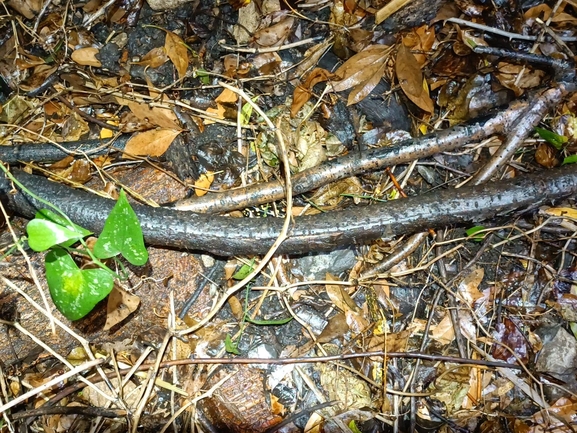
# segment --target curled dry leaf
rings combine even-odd
[[[80,65],[97,67],[101,67],[102,65],[100,61],[95,57],[99,52],[98,48],[92,47],[81,48],[76,50],[72,52],[71,57],[74,62]]]
[[[409,49],[401,42],[397,53],[396,64],[396,74],[401,88],[406,95],[413,103],[426,112],[431,113],[434,111],[434,107],[433,102],[424,87],[423,74],[417,61]]]
[[[181,80],[185,77],[188,66],[188,51],[184,42],[178,35],[170,31],[166,31],[165,43],[164,47],[166,54],[173,64]]]
[[[158,129],[150,130],[138,134],[129,139],[126,145],[124,158],[128,155],[147,156],[161,156],[168,148],[174,140],[181,132],[180,130],[161,128]]]
[[[169,60],[165,47],[159,47],[151,49],[147,54],[145,54],[139,62],[134,62],[134,64],[145,66],[148,66],[152,68],[158,68]]]
[[[546,143],[540,143],[537,148],[535,154],[535,158],[536,162],[543,166],[547,168],[552,168],[557,166],[560,164],[560,160],[557,158],[556,151],[553,147]]]
[[[314,68],[308,75],[304,83],[295,87],[291,108],[291,117],[295,117],[300,109],[308,102],[312,94],[312,90],[316,84],[330,80],[337,79],[336,75],[322,68]]]
[[[389,55],[392,50],[391,46],[383,45],[371,45],[366,48],[349,59],[334,72],[338,76],[342,79],[332,85],[334,91],[338,92],[343,91],[348,89],[352,89],[348,97],[347,106],[358,102],[365,98],[376,86],[382,77]]]

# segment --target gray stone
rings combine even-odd
[[[544,344],[542,349],[539,353],[536,365],[537,371],[551,374],[556,376],[569,374],[577,371],[577,342],[576,338],[564,329],[560,327],[554,337],[549,341]]]

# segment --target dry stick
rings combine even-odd
[[[12,414],[11,418],[15,420],[25,418],[37,417],[40,416],[57,414],[70,415],[74,414],[92,417],[117,418],[127,416],[127,411],[120,409],[103,409],[98,407],[84,406],[69,406],[63,407],[59,406],[53,407],[44,407],[44,406],[38,409],[24,411]]]
[[[45,391],[73,376],[102,364],[107,361],[102,358],[86,362],[81,365],[74,368],[63,374],[58,376],[51,380],[41,385],[1,406],[0,407],[0,413],[3,413],[9,409],[23,402],[29,398]]]
[[[280,365],[333,362],[359,358],[378,357],[383,357],[391,359],[401,358],[426,360],[433,362],[443,362],[479,366],[489,368],[498,368],[518,370],[523,370],[522,366],[503,362],[462,358],[440,355],[434,355],[417,352],[397,352],[375,351],[373,352],[365,352],[335,355],[308,357],[282,358],[273,359],[269,358],[194,358],[160,362],[160,368],[167,368],[175,366],[196,365],[220,365],[257,364]],[[77,383],[64,389],[49,400],[48,404],[53,405],[67,396],[85,387],[86,383]],[[120,374],[150,369],[154,364],[142,364],[128,369],[120,370]],[[87,379],[96,384],[102,379],[98,376]],[[115,372],[110,372],[108,377],[115,378]]]
[[[451,296],[449,298],[450,307],[449,312],[454,332],[458,350],[460,356],[464,358],[467,356],[466,343],[459,325],[459,316],[458,305],[455,297]],[[446,284],[448,278],[444,258],[440,258],[437,263],[437,267],[441,281],[442,281]],[[442,247],[438,244],[444,241],[444,236],[443,231],[439,230],[437,234],[436,244],[437,242],[436,251],[436,255],[440,256],[442,253]]]
[[[491,135],[508,130],[528,103],[515,103],[509,108],[489,119],[467,126],[456,127],[415,139],[403,141],[387,148],[372,150],[361,155],[351,154],[296,174],[292,177],[293,195],[301,194],[338,180],[362,173],[382,169],[386,167],[410,162],[415,159],[427,157],[439,153],[457,149],[472,141],[481,140]],[[208,213],[223,212],[283,199],[285,192],[284,185],[277,180],[228,191],[225,193],[209,195],[178,201],[172,207],[179,210]]]
[[[503,166],[523,143],[527,137],[549,109],[560,101],[567,92],[564,84],[560,84],[558,88],[550,89],[546,91],[540,96],[536,97],[532,102],[524,111],[516,113],[519,120],[514,131],[498,150],[493,157],[470,181],[475,185],[479,185],[489,179],[499,168]],[[417,233],[410,238],[401,249],[390,255],[384,260],[362,274],[363,278],[375,277],[378,274],[386,271],[396,264],[410,256],[427,236],[427,233]]]
[[[457,18],[448,18],[445,22],[451,22],[457,24],[462,25],[499,35],[510,39],[514,39],[530,41],[536,41],[538,38],[538,36],[523,35],[522,34],[514,33],[509,32],[477,23]],[[567,37],[561,36],[557,36],[563,41],[577,41],[577,37],[571,36]]]
[[[559,103],[567,93],[567,88],[564,83],[560,83],[557,87],[546,91],[532,100],[530,106],[518,118],[517,124],[513,132],[509,137],[499,148],[488,163],[478,172],[474,175],[471,181],[474,185],[479,185],[489,180],[496,171],[506,164],[514,154],[522,145],[524,141],[549,110],[554,106]]]
[[[137,408],[133,416],[133,420],[132,433],[136,433],[141,415],[146,405],[154,387],[159,369],[160,363],[165,352],[171,339],[170,333],[167,333],[164,338],[161,346],[157,354],[157,358],[155,362],[154,366],[147,377],[148,381],[146,385],[145,390],[141,398]]]
[[[297,174],[293,176],[294,194],[300,194],[337,180],[367,171],[380,169],[386,166],[409,162],[414,159],[430,156],[436,153],[455,149],[470,141],[480,140],[497,132],[502,132],[512,126],[514,121],[525,108],[527,103],[517,103],[510,108],[499,114],[484,125],[484,131],[476,131],[474,126],[468,131],[461,128],[457,128],[421,138],[400,143],[390,148],[372,151],[367,153],[360,158],[351,155]],[[279,182],[268,182],[219,194],[207,195],[201,198],[187,199],[176,203],[172,206],[179,210],[186,210],[198,212],[223,212],[278,200],[284,196],[283,185]],[[434,138],[439,138],[435,143]]]
[[[519,116],[519,120],[516,126],[505,142],[502,144],[492,158],[470,181],[475,185],[479,185],[489,180],[500,168],[506,164],[513,155],[522,145],[525,140],[544,116],[554,105],[558,104],[565,95],[566,91],[564,84],[560,84],[558,88],[550,89],[535,97],[525,112]],[[428,334],[428,330],[431,324],[433,315],[430,313],[423,336],[422,343],[420,349],[423,352],[426,347]],[[412,385],[420,364],[420,360],[417,360],[411,376],[407,382],[407,387]],[[529,397],[540,403],[541,399],[535,400],[535,393],[528,385],[521,388]],[[437,304],[442,290],[439,288],[436,293],[431,310],[435,308]],[[411,427],[414,428],[415,419],[414,416],[414,410],[411,410]],[[413,407],[415,403],[415,399],[411,397],[411,406]],[[532,392],[527,392],[527,388]]]
[[[67,107],[89,122],[93,123],[105,129],[116,131],[121,129],[116,126],[105,122],[88,114],[80,109],[74,105],[61,95],[57,93],[56,98]]]
[[[258,112],[262,116],[270,130],[275,132],[285,173],[285,183],[287,210],[282,228],[276,240],[267,253],[256,267],[242,280],[227,290],[208,314],[198,323],[192,327],[178,332],[178,335],[182,336],[195,331],[201,328],[213,318],[220,310],[228,299],[252,280],[268,263],[287,236],[291,220],[292,198],[292,187],[289,162],[287,152],[282,134],[279,127],[275,127],[268,117],[252,99],[243,91],[221,81],[222,86],[234,92],[240,96]]]
[[[25,298],[27,302],[46,317],[52,317],[55,324],[78,341],[85,351],[89,358],[96,360],[92,352],[88,341],[79,335],[58,319],[50,314],[37,303],[25,292],[19,287],[11,281],[6,278],[2,275],[0,275],[0,280],[1,282],[15,291]],[[111,397],[105,394],[100,389],[95,388],[96,392],[102,395],[105,399],[117,401],[117,397]],[[107,384],[112,385],[107,381],[106,376],[97,363],[97,369],[100,375]],[[83,376],[79,376],[79,380],[83,381],[87,385],[91,384]]]
[[[224,44],[220,44],[221,48],[231,51],[249,53],[256,54],[261,53],[265,53],[276,52],[304,45],[310,43],[316,42],[321,38],[317,37],[312,37],[295,42],[274,47],[262,47],[258,48],[238,47],[228,45]]]

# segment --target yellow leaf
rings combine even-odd
[[[105,139],[112,138],[114,135],[114,131],[110,130],[112,129],[103,128],[100,132],[100,137],[101,139]],[[115,126],[118,126],[118,122],[116,121],[110,121],[110,120],[105,123]]]
[[[165,152],[176,137],[182,131],[171,129],[160,128],[143,132],[136,135],[129,139],[126,145],[125,151],[127,155],[150,156],[160,156]]]
[[[179,36],[172,32],[167,31],[165,41],[165,52],[173,64],[181,80],[185,77],[188,66],[188,51],[184,42]]]
[[[563,217],[572,219],[577,220],[577,210],[571,208],[565,207],[560,207],[556,208],[550,208],[545,211],[545,213],[550,215],[555,216]]]
[[[200,196],[204,196],[214,180],[214,173],[209,170],[206,174],[201,174],[197,181],[196,181],[194,185],[196,189],[195,190],[195,194],[200,197]]]
[[[238,100],[238,95],[234,92],[231,90],[226,88],[216,97],[215,101],[218,103],[234,103]]]
[[[85,48],[81,48],[72,52],[71,57],[73,61],[80,65],[99,67],[102,67],[101,62],[94,56],[99,53],[99,49],[92,47],[87,47]]]

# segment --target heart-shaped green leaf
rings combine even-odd
[[[83,317],[91,311],[95,305],[107,296],[113,288],[114,278],[110,272],[100,268],[81,270],[67,252],[61,248],[55,248],[45,256],[46,278],[54,304],[63,315],[70,320],[77,320]]]
[[[94,247],[93,252],[96,257],[103,259],[113,257],[120,253],[130,263],[137,266],[144,265],[148,259],[148,254],[145,247],[141,228],[137,217],[130,205],[123,190],[121,190],[118,201],[107,218],[102,232]]]
[[[30,248],[36,251],[43,251],[53,246],[58,245],[69,246],[91,233],[91,232],[77,225],[69,223],[66,219],[47,209],[42,209],[36,213],[35,219],[29,222],[27,226],[28,241]]]

